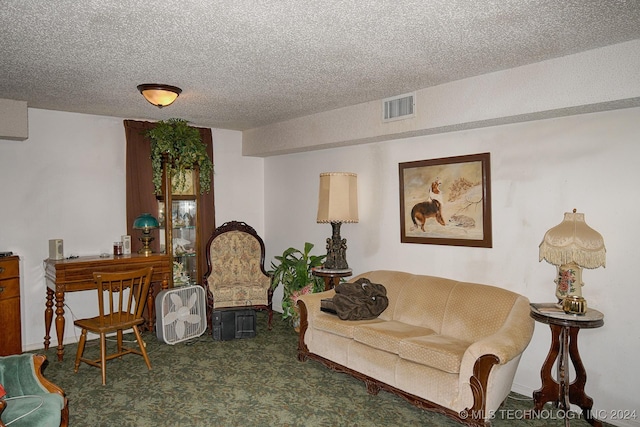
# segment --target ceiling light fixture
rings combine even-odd
[[[161,84],[142,84],[137,86],[137,88],[147,101],[153,105],[162,108],[172,104],[182,91],[180,88],[173,86]]]

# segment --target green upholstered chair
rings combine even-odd
[[[4,400],[0,400],[0,426],[10,425],[10,427],[55,427],[68,425],[68,402],[62,389],[45,378],[42,373],[42,368],[47,356],[24,353],[25,354],[0,357],[0,383],[6,391],[6,396]]]

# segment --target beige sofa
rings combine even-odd
[[[385,286],[389,302],[387,309],[377,318],[368,320],[342,321],[335,315],[320,311],[321,299],[330,298],[335,294],[334,290],[301,296],[298,303],[301,319],[298,352],[298,360],[314,359],[337,371],[348,373],[365,382],[369,393],[376,394],[381,389],[396,393],[418,407],[442,413],[468,425],[488,425],[492,416],[509,393],[519,361],[533,334],[534,322],[530,315],[528,298],[502,288],[394,271],[372,271],[353,278],[352,282],[363,277]]]

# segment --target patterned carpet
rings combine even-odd
[[[266,315],[258,313],[258,335],[254,338],[229,341],[213,341],[207,333],[193,342],[170,345],[159,342],[153,333],[144,334],[152,365],[150,372],[140,356],[130,355],[107,363],[107,386],[101,386],[99,369],[83,364],[76,375],[72,370],[77,345],[66,345],[64,362],[57,361],[55,348],[39,352],[47,355],[49,362],[44,375],[66,390],[70,403],[70,426],[75,427],[128,426],[132,427],[211,426],[460,426],[456,422],[444,416],[415,408],[399,397],[383,392],[376,396],[369,395],[363,383],[344,374],[333,372],[313,360],[301,364],[296,358],[297,336],[290,326],[275,314],[273,331],[266,331]],[[512,393],[493,421],[493,426],[561,426],[565,423],[550,410],[542,419],[522,420],[523,411],[531,407],[531,398]],[[90,351],[98,357],[98,340],[87,342],[86,354]],[[571,426],[588,426],[584,420],[571,420]]]

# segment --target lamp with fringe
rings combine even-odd
[[[578,213],[575,208],[572,212],[564,213],[564,219],[561,223],[547,231],[539,247],[539,261],[545,260],[557,267],[556,286],[556,295],[558,302],[564,306],[576,306],[580,308],[571,311],[582,315],[586,309],[586,302],[582,296],[582,288],[584,284],[582,280],[582,268],[594,269],[600,267],[605,267],[606,261],[606,251],[602,235],[587,225],[583,213]],[[564,302],[569,299],[566,304]]]

